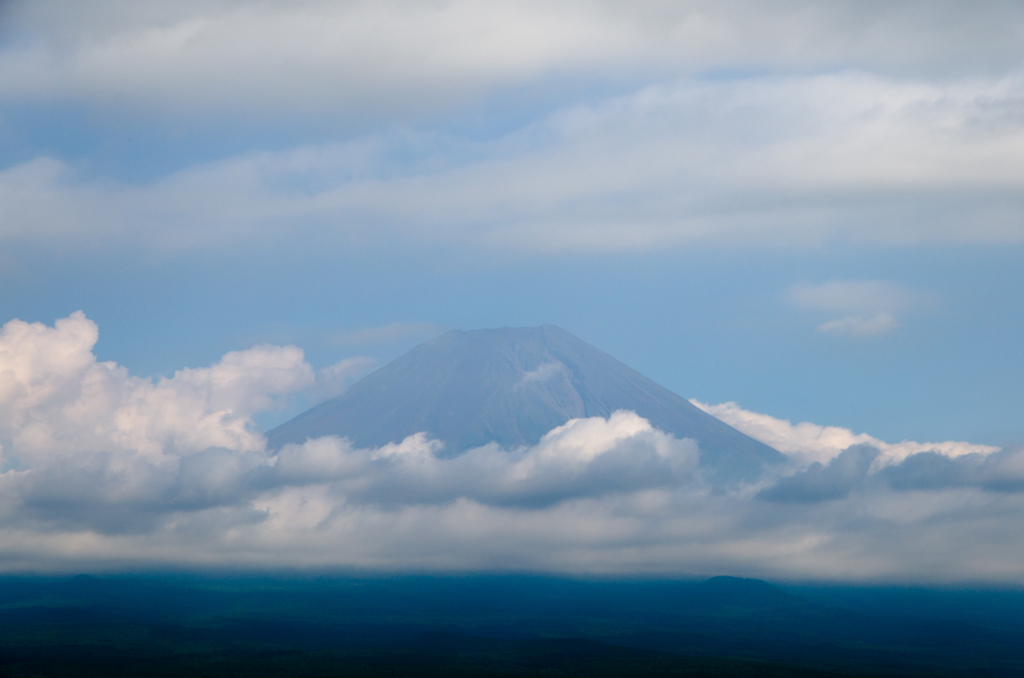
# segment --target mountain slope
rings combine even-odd
[[[348,436],[358,447],[379,446],[424,430],[444,443],[449,455],[494,441],[507,448],[537,443],[544,434],[572,418],[606,416],[619,409],[633,410],[661,430],[698,441],[702,462],[719,480],[754,479],[769,465],[783,461],[781,453],[737,431],[601,351],[553,325],[538,327],[449,332],[417,347],[354,384],[346,393],[323,403],[267,433],[271,448],[326,435]]]

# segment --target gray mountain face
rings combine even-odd
[[[506,448],[536,444],[544,434],[574,418],[606,416],[619,409],[631,410],[650,421],[653,426],[680,437],[696,439],[700,450],[701,465],[716,481],[754,480],[769,466],[785,460],[778,451],[737,431],[603,352],[555,326],[547,325],[537,328],[509,328],[469,331],[452,331],[415,348],[354,384],[346,393],[317,406],[267,433],[271,449],[327,435],[347,436],[357,447],[377,447],[422,431],[445,443],[445,452],[452,455],[494,441]]]

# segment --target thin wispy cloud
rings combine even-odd
[[[350,357],[316,371],[316,384],[309,396],[314,403],[338,396],[346,390],[349,385],[379,366],[379,361],[373,358],[362,356]]]
[[[555,361],[542,364],[536,368],[528,371],[523,374],[521,380],[516,384],[516,388],[520,388],[525,385],[529,384],[546,382],[557,375],[565,375],[569,372],[565,365],[560,362]]]
[[[817,330],[822,333],[864,338],[887,334],[900,326],[895,314],[910,310],[926,308],[935,305],[935,299],[933,295],[884,281],[870,280],[833,280],[817,285],[799,284],[790,288],[787,293],[790,302],[798,308],[842,316],[817,325]]]
[[[328,335],[326,340],[330,345],[344,347],[366,346],[401,341],[429,339],[440,334],[445,331],[443,327],[430,323],[393,323],[385,325],[332,333]]]
[[[832,75],[701,82],[651,87],[592,106],[573,106],[497,139],[481,142],[414,132],[273,153],[249,154],[194,166],[141,186],[82,178],[64,161],[44,156],[0,171],[1,241],[103,248],[102,243],[167,252],[221,250],[246,239],[255,248],[290,246],[298,235],[306,242],[348,247],[399,242],[538,254],[565,252],[638,251],[693,245],[799,247],[833,241],[884,245],[1024,242],[1020,174],[1012,171],[1024,155],[1024,139],[1012,113],[1024,81],[976,81],[912,85],[849,72]],[[995,117],[1000,123],[978,126],[978,117]],[[751,133],[751,116],[761,121]]]
[[[834,280],[817,285],[796,285],[789,290],[789,296],[796,305],[807,309],[832,312],[891,313],[902,311],[927,301],[927,295],[886,281],[868,280]]]
[[[847,335],[855,337],[869,337],[887,334],[897,327],[898,323],[893,315],[886,313],[882,313],[866,318],[862,316],[849,316],[839,319],[826,322],[817,327],[818,331],[827,334],[834,334]]]

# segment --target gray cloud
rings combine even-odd
[[[1008,448],[989,453],[967,453],[952,457],[933,450],[913,453],[900,460],[872,469],[882,452],[869,445],[856,445],[846,449],[827,463],[813,462],[807,468],[778,480],[757,494],[759,499],[778,502],[820,502],[846,498],[855,489],[862,488],[869,475],[876,475],[896,491],[924,490],[929,491],[963,488],[976,488],[991,492],[1024,493],[1024,449]]]
[[[991,1],[968,5],[924,1],[899,3],[791,1],[769,5],[751,1],[618,3],[578,0],[551,2],[264,2],[181,2],[165,6],[109,0],[84,7],[57,2],[10,2],[3,17],[6,46],[0,53],[0,97],[18,100],[66,100],[182,113],[243,112],[247,115],[322,112],[337,116],[402,116],[401,110],[421,115],[538,81],[595,78],[613,83],[635,82],[651,72],[671,78],[701,72],[765,70],[804,72],[852,68],[897,74],[922,73],[936,77],[967,73],[999,74],[1019,69],[1024,13],[1017,4]]]
[[[989,455],[973,454],[950,458],[934,452],[920,453],[909,457],[899,464],[884,469],[881,473],[895,490],[934,490],[939,489],[973,487],[999,492],[1024,492],[1024,450],[1017,448],[1008,448]]]
[[[744,419],[793,442],[789,475],[726,488],[709,486],[700,477],[697,446],[657,430],[633,412],[575,420],[548,433],[536,446],[504,451],[492,443],[452,458],[423,433],[377,449],[358,449],[342,438],[321,438],[270,453],[250,427],[252,410],[273,405],[275,394],[308,387],[311,371],[295,350],[265,347],[230,354],[212,367],[179,371],[173,378],[155,381],[134,377],[113,363],[98,363],[91,351],[98,330],[77,313],[51,327],[13,321],[0,330],[0,435],[4,465],[0,477],[0,571],[158,567],[367,568],[378,570],[518,570],[585,573],[732,574],[778,578],[905,582],[1024,582],[1024,456],[1018,448],[1000,451],[959,443],[889,445],[844,430],[797,425],[742,411]],[[834,454],[830,444],[863,438],[879,445],[856,444]],[[811,447],[820,461],[808,462]]]
[[[769,501],[786,502],[805,502],[809,503],[847,498],[851,491],[862,483],[873,461],[880,454],[877,449],[864,445],[849,447],[825,465],[814,461],[807,469],[790,476],[782,478],[773,485],[761,491],[756,497]]]
[[[804,246],[835,242],[883,244],[1022,242],[1024,205],[1019,167],[1022,160],[1022,9],[1011,3],[862,3],[657,2],[627,5],[579,0],[549,3],[439,2],[176,3],[166,8],[111,1],[90,4],[88,10],[50,2],[13,3],[2,28],[11,38],[0,51],[0,100],[21,106],[72,102],[154,121],[169,113],[195,116],[200,126],[214,119],[268,116],[290,125],[306,114],[365,120],[332,140],[277,152],[254,152],[192,165],[146,183],[130,184],[78,175],[72,163],[46,155],[0,170],[0,242],[89,249],[107,243],[166,252],[307,243],[314,247],[392,243],[451,245],[529,253],[624,251],[697,245]],[[532,85],[539,111],[514,130],[504,120],[493,137],[459,136],[443,113],[463,115],[467,106],[506,94],[519,97]],[[868,337],[892,327],[884,310],[847,313],[823,330]],[[597,83],[605,98],[580,99],[578,82]]]
[[[478,141],[412,131],[272,153],[255,153],[190,167],[142,186],[80,178],[62,161],[44,157],[0,171],[0,242],[33,242],[56,248],[77,244],[87,251],[104,243],[164,252],[285,245],[299,241],[327,246],[404,242],[410,247],[429,244],[522,253],[632,251],[697,245],[803,247],[832,241],[881,244],[1021,242],[1024,237],[1024,183],[1016,169],[1024,155],[1021,130],[1022,79],[974,79],[938,83],[897,81],[859,72],[673,83],[647,87],[593,105],[569,106],[497,139]]]
[[[454,457],[438,457],[439,445],[421,435],[377,450],[353,450],[347,441],[329,438],[297,446],[286,446],[279,454],[276,469],[284,481],[307,483],[333,479],[350,502],[397,505],[406,504],[443,504],[465,498],[485,505],[500,506],[545,507],[579,497],[597,498],[610,493],[627,493],[686,484],[697,467],[697,449],[693,441],[676,439],[655,429],[631,412],[617,412],[606,420],[599,418],[573,421],[548,433],[536,446],[507,451],[491,444]]]

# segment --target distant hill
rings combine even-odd
[[[863,597],[870,600],[871,613],[818,602],[759,580],[719,577],[706,581],[636,579],[626,580],[578,580],[528,575],[479,576],[304,576],[264,577],[249,575],[218,576],[186,574],[108,577],[0,577],[0,677],[43,676],[54,678],[176,678],[180,676],[275,678],[305,676],[438,678],[617,677],[662,678],[687,676],[804,678],[1015,677],[1024,675],[1024,594],[1019,591],[926,590],[837,586],[798,589],[820,598],[840,598],[861,608]]]
[[[718,481],[753,480],[767,467],[785,459],[778,451],[734,429],[608,355],[552,324],[537,328],[508,328],[468,331],[452,331],[419,346],[360,380],[342,395],[322,403],[267,433],[271,449],[327,435],[345,436],[361,447],[380,446],[422,431],[444,442],[446,453],[453,454],[494,441],[507,448],[537,443],[544,434],[574,418],[606,416],[619,409],[632,410],[661,430],[698,441],[702,464]]]

